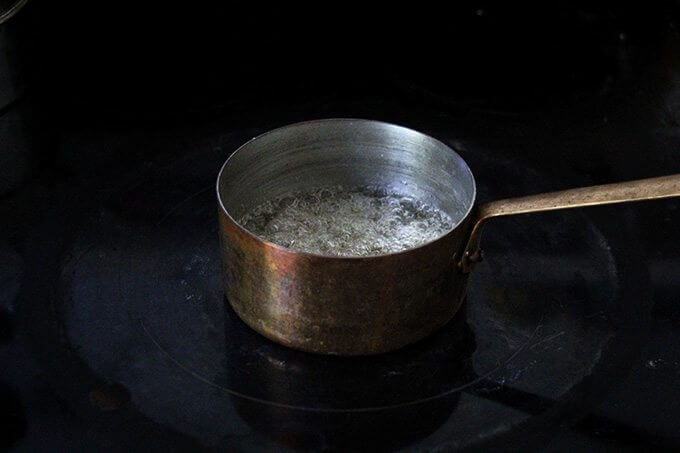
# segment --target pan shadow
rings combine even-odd
[[[458,404],[461,389],[476,379],[471,358],[476,347],[473,333],[467,323],[464,304],[454,319],[430,337],[394,352],[371,356],[353,357],[324,356],[293,350],[275,343],[254,332],[241,321],[225,299],[225,323],[243,331],[235,335],[233,331],[226,334],[227,352],[232,356],[241,352],[250,356],[238,361],[243,367],[223,367],[225,373],[216,380],[226,388],[238,388],[246,395],[256,395],[260,399],[231,396],[238,414],[250,427],[276,446],[306,450],[392,450],[408,446],[432,433],[446,421]],[[241,341],[234,343],[234,337]]]

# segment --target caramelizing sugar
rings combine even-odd
[[[345,256],[369,256],[393,253],[416,247],[439,237],[452,227],[451,217],[435,207],[413,198],[368,187],[348,189],[336,186],[305,192],[298,192],[267,201],[248,212],[239,221],[245,228],[266,240],[293,250],[326,255]]]

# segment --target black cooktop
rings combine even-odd
[[[441,74],[400,67],[346,86],[315,85],[302,95],[297,84],[291,98],[274,94],[291,80],[283,78],[264,91],[246,84],[223,87],[208,79],[191,103],[177,96],[158,104],[132,90],[116,101],[121,86],[93,102],[86,101],[98,79],[65,85],[74,99],[56,98],[69,108],[48,110],[46,149],[21,186],[0,198],[0,229],[0,390],[1,446],[18,451],[185,451],[208,450],[265,451],[386,451],[515,450],[562,451],[568,448],[678,448],[680,349],[679,201],[674,200],[491,220],[482,239],[487,258],[472,274],[463,308],[451,322],[433,336],[397,352],[369,357],[327,357],[290,350],[261,337],[240,321],[224,298],[220,276],[214,184],[220,165],[240,143],[268,129],[301,120],[334,117],[372,118],[408,126],[447,142],[467,160],[477,179],[480,201],[580,186],[677,173],[680,141],[676,86],[679,40],[674,30],[652,57],[640,31],[601,14],[575,11],[580,24],[602,24],[600,44],[588,58],[605,55],[593,71],[566,72],[552,84],[538,81],[559,71],[562,60],[553,58],[515,91],[507,87],[484,87],[495,78],[459,75],[453,85]],[[470,12],[493,29],[495,9],[481,5]],[[522,73],[516,68],[503,81],[511,86]],[[21,105],[40,104],[40,90]],[[569,54],[566,65],[582,58]],[[108,61],[102,53],[94,62]]]
[[[33,265],[44,283],[31,288],[19,313],[44,364],[57,371],[51,379],[67,399],[90,403],[89,412],[116,412],[146,419],[169,431],[209,446],[332,448],[463,447],[506,442],[505,436],[540,434],[539,426],[561,422],[592,405],[612,376],[625,374],[651,309],[648,288],[638,261],[615,226],[578,213],[503,221],[490,227],[485,241],[489,259],[472,275],[465,309],[441,332],[421,343],[394,353],[362,358],[324,357],[290,350],[273,343],[247,328],[224,300],[216,229],[214,175],[227,154],[220,148],[201,150],[169,162],[158,162],[138,180],[114,189],[109,197],[88,204],[87,196],[70,193],[32,240],[39,246],[39,258]],[[559,183],[530,168],[480,150],[465,154],[478,176],[481,198],[500,197],[510,184],[518,191],[540,190]]]
[[[216,227],[214,181],[219,165],[238,144],[259,130],[226,134],[218,124],[185,130],[187,141],[175,147],[182,152],[151,159],[114,176],[89,192],[76,185],[63,185],[41,200],[53,200],[27,241],[25,284],[12,318],[17,327],[8,358],[20,361],[31,355],[44,383],[67,408],[68,416],[87,424],[88,437],[73,444],[78,449],[101,443],[119,448],[154,448],[164,441],[169,449],[239,447],[246,450],[281,448],[304,449],[417,449],[498,448],[539,444],[573,426],[573,435],[591,437],[596,429],[612,429],[643,443],[655,439],[639,429],[593,414],[616,382],[640,365],[640,353],[650,334],[653,300],[642,253],[622,224],[627,210],[597,209],[503,219],[490,224],[484,238],[487,259],[472,275],[464,308],[452,322],[434,336],[401,351],[367,358],[324,357],[290,350],[265,339],[245,326],[231,309],[222,292]],[[580,183],[551,170],[534,168],[524,160],[508,158],[492,146],[451,139],[434,132],[460,151],[477,176],[480,200],[566,187]],[[30,430],[40,411],[29,414],[27,445],[36,446],[48,433]],[[26,370],[14,369],[8,374],[14,383],[26,378]],[[76,167],[77,177],[90,182],[93,175]],[[142,142],[149,132],[130,132]]]

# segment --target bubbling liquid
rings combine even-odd
[[[239,223],[253,233],[266,240],[293,250],[325,255],[344,256],[371,256],[398,252],[421,245],[437,238],[452,228],[453,222],[450,216],[435,207],[413,198],[370,187],[348,189],[337,186],[302,192],[298,192],[270,200],[254,208],[239,219]]]

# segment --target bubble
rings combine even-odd
[[[444,212],[419,200],[374,187],[347,189],[336,186],[284,195],[255,207],[239,220],[244,227],[266,240],[297,251],[338,256],[368,256],[394,253],[416,247],[439,237],[452,227],[452,219]]]

